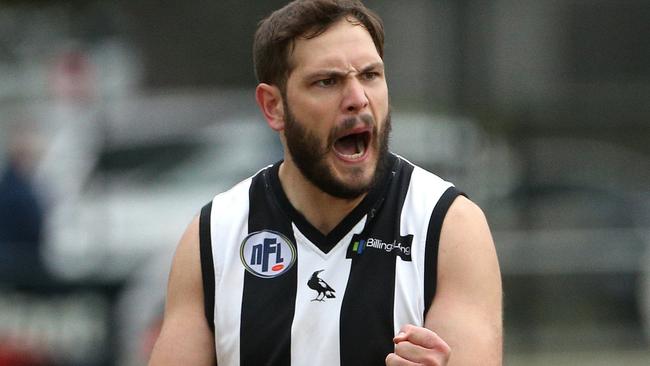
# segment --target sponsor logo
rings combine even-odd
[[[294,244],[287,238],[283,235],[277,232],[264,230],[249,234],[242,242],[240,249],[240,256],[242,263],[248,272],[256,276],[263,278],[271,278],[279,276],[286,272],[294,265],[296,258],[296,249]]]
[[[411,247],[413,235],[400,236],[399,238],[390,240],[384,240],[377,238],[370,237],[364,238],[359,234],[355,234],[352,239],[347,254],[347,258],[351,258],[355,255],[361,255],[368,250],[374,250],[393,254],[398,256],[405,261],[411,261]]]

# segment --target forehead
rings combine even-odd
[[[370,34],[364,26],[352,19],[343,18],[332,25],[320,35],[309,39],[300,37],[295,40],[291,58],[294,71],[302,69],[355,66],[359,67],[369,63],[381,61],[380,57]]]

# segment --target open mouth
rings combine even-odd
[[[333,150],[337,155],[346,160],[358,160],[364,157],[368,148],[371,136],[370,131],[365,131],[358,133],[352,133],[341,137],[336,140],[333,145]]]

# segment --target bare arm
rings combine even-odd
[[[451,355],[448,365],[502,365],[502,292],[500,271],[493,241],[485,217],[479,207],[463,196],[457,198],[451,206],[444,221],[440,238],[437,291],[432,304],[426,316],[425,326],[439,335],[451,347]]]
[[[203,311],[203,290],[199,251],[199,221],[197,216],[191,223],[182,237],[175,254],[169,279],[163,326],[151,356],[149,366],[184,365],[209,366],[216,365],[213,334],[209,328]]]

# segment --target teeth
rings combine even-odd
[[[365,147],[363,139],[359,138],[357,140],[357,153],[359,154],[363,154]]]

